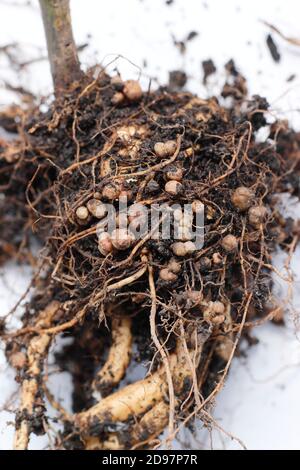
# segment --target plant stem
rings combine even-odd
[[[42,13],[43,20],[47,43],[48,53],[55,93],[57,95],[61,94],[73,81],[79,79],[81,75],[80,66],[72,31],[70,9],[69,4],[69,0],[39,0]]]

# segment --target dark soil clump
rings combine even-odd
[[[212,59],[210,59],[202,61],[202,67],[204,75],[203,76],[203,84],[205,85],[207,82],[208,77],[216,72],[216,67]]]
[[[266,42],[271,55],[274,61],[278,63],[279,61],[280,63],[281,56],[278,50],[278,48],[273,38],[269,33],[266,39]]]

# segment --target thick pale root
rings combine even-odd
[[[119,449],[133,447],[143,442],[154,440],[162,433],[168,421],[170,408],[169,386],[166,377],[166,366],[164,362],[157,370],[144,379],[129,385],[103,399],[97,404],[86,411],[77,414],[70,418],[86,444],[86,449]],[[33,428],[32,423],[40,417],[40,424],[43,424],[43,402],[40,385],[44,358],[46,357],[52,336],[41,332],[39,336],[34,336],[30,341],[27,354],[28,366],[25,379],[22,385],[21,403],[17,422],[14,448],[19,450],[27,448],[30,434]],[[195,388],[195,370],[199,363],[203,346],[210,335],[212,329],[206,325],[202,328],[184,331],[183,326],[177,339],[175,351],[168,356],[168,367],[172,378],[174,394],[173,400],[176,407],[182,404]],[[130,359],[131,342],[130,319],[113,319],[113,344],[106,363],[100,372],[97,378],[103,384],[117,384],[124,374]],[[46,329],[51,325],[53,318],[61,305],[57,302],[52,302],[40,315],[36,324],[37,328]],[[107,425],[115,425],[119,423],[128,424],[128,432],[108,431]],[[134,417],[135,425],[131,422]]]
[[[98,437],[90,436],[87,437],[84,441],[85,446],[85,450],[120,450],[124,449],[124,445],[120,442],[118,435],[116,433],[112,433],[105,441],[101,441]]]
[[[131,359],[132,338],[131,329],[131,319],[127,317],[122,318],[113,318],[111,326],[112,332],[112,343],[106,363],[98,373],[94,381],[93,386],[96,389],[104,396],[108,395],[111,391],[120,381],[124,376]]]
[[[51,336],[47,334],[43,334],[33,337],[30,341],[27,352],[27,358],[26,379],[22,382],[20,405],[16,420],[16,430],[14,440],[14,450],[26,450],[28,446],[30,433],[33,426],[36,428],[36,422],[41,420],[43,409],[43,402],[41,392],[42,387],[40,383],[43,362],[46,356],[51,340]],[[47,328],[51,323],[51,321],[60,306],[59,302],[52,301],[41,313],[37,322],[36,326],[42,328]]]
[[[106,440],[102,441],[97,437],[90,436],[85,439],[85,450],[121,450],[135,447],[137,445],[143,445],[143,443],[148,442],[160,435],[166,427],[168,423],[169,413],[169,406],[165,401],[160,401],[151,409],[143,415],[139,422],[135,424],[126,431],[126,437],[118,435],[117,433],[112,433]]]
[[[129,444],[130,442],[131,447],[137,444],[141,444],[149,441],[154,439],[160,435],[164,430],[168,424],[169,414],[169,405],[165,402],[162,401],[158,403],[142,417],[139,423],[133,427],[131,434]]]
[[[99,428],[103,427],[104,423],[126,422],[130,417],[145,413],[148,408],[154,405],[166,395],[167,389],[164,367],[155,372],[148,377],[135,383],[129,385],[105,398],[88,410],[78,414],[74,418],[75,425],[82,433],[92,434]],[[170,359],[174,364],[176,361],[176,356],[174,355]]]
[[[78,414],[74,417],[75,426],[83,436],[94,436],[104,430],[106,424],[109,424],[128,421],[130,418],[144,415],[140,422],[140,426],[133,431],[133,441],[135,441],[134,436],[143,433],[154,437],[160,434],[164,428],[166,423],[165,418],[166,414],[159,411],[169,409],[169,405],[165,405],[164,400],[167,398],[168,390],[165,367],[161,366],[157,371],[153,373],[148,377],[133,384],[129,385],[105,398],[97,404],[86,411]],[[195,364],[194,351],[192,353],[186,348],[187,343],[185,338],[179,337],[177,341],[176,351],[169,356],[169,365],[172,375],[176,402],[181,401],[188,395],[191,390],[193,382],[193,368],[190,364]],[[200,358],[202,348],[211,331],[206,331],[198,334],[197,363]],[[96,440],[92,438],[93,445],[96,445]]]

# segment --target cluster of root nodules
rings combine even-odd
[[[230,106],[221,106],[216,98],[204,100],[185,92],[172,93],[166,88],[144,93],[136,81],[122,82],[120,77],[111,78],[103,73],[95,79],[87,77],[43,114],[37,109],[16,119],[2,114],[1,122],[20,132],[18,138],[9,142],[1,141],[0,179],[1,187],[1,259],[28,254],[28,239],[31,231],[43,245],[43,274],[34,278],[35,292],[24,313],[22,329],[13,332],[3,323],[2,332],[9,361],[16,368],[21,397],[16,417],[15,449],[27,448],[30,434],[49,432],[48,408],[51,404],[63,426],[54,443],[57,448],[90,449],[154,448],[159,445],[159,437],[166,427],[169,440],[196,416],[209,423],[209,406],[220,389],[241,336],[251,339],[248,328],[263,321],[281,318],[272,298],[272,254],[279,245],[291,255],[297,242],[299,231],[293,221],[285,218],[276,210],[277,194],[284,193],[299,196],[299,154],[300,138],[284,121],[269,125],[268,138],[260,143],[256,137],[258,130],[267,125],[267,101],[257,96],[248,100],[243,78],[233,69],[233,80],[224,87],[223,96],[230,97]],[[122,228],[118,202],[125,196],[130,207],[137,203],[149,208],[154,204],[191,205],[194,214],[188,221],[182,216],[181,225],[194,222],[195,213],[204,207],[204,244],[200,249],[183,229],[181,239],[175,239],[172,230],[169,238],[154,239],[149,231],[138,238]],[[46,367],[49,349],[61,333],[73,341],[56,355],[56,366],[71,373],[73,378],[73,414],[68,413],[48,390]],[[145,378],[127,385],[121,385],[131,361],[142,362],[149,368]],[[113,234],[106,231],[105,202],[116,207],[117,226]],[[170,210],[171,227],[178,213]],[[131,223],[140,214],[133,209]]]

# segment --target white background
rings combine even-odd
[[[188,88],[204,97],[214,93],[224,78],[222,66],[233,57],[242,72],[247,78],[250,92],[265,95],[269,101],[274,115],[290,119],[294,126],[300,130],[300,87],[300,49],[273,35],[283,57],[279,64],[274,63],[264,41],[268,30],[259,20],[266,20],[274,24],[288,35],[300,38],[300,3],[296,0],[245,0],[241,2],[233,0],[175,0],[171,7],[166,5],[164,0],[71,0],[74,31],[77,44],[85,43],[90,33],[89,46],[80,56],[85,67],[100,62],[105,65],[116,59],[111,70],[116,64],[126,78],[135,77],[142,71],[142,83],[146,88],[151,77],[153,85],[166,82],[169,70],[184,68],[189,75]],[[255,330],[254,334],[259,340],[259,344],[245,351],[245,357],[234,360],[225,388],[217,399],[214,416],[222,428],[240,438],[249,449],[300,449],[300,350],[297,323],[297,312],[300,308],[299,286],[300,282],[299,249],[293,259],[293,269],[295,277],[293,308],[287,309],[288,326],[284,327],[266,325]],[[8,43],[21,42],[19,53],[24,60],[45,54],[45,43],[37,1],[13,0],[0,0],[0,47]],[[4,88],[4,80],[23,85],[36,93],[48,93],[51,89],[51,81],[47,62],[43,61],[24,69],[21,78],[0,53],[0,107],[19,98]],[[11,449],[13,432],[13,414],[4,410],[14,409],[16,405],[14,392],[17,387],[13,379],[13,372],[7,366],[0,349],[0,418],[0,449]],[[25,291],[30,279],[30,269],[10,264],[1,270],[0,287],[0,315],[5,314]],[[187,432],[175,446],[199,448],[239,448],[239,444],[218,431],[213,431],[212,440],[200,427],[196,441]],[[56,394],[69,407],[70,380],[65,373],[51,377],[51,381]],[[218,68],[218,74],[210,78],[207,88],[202,85],[201,61],[212,57]],[[182,41],[192,29],[200,34],[187,45],[187,52],[183,57],[174,46],[172,36]],[[33,438],[29,448],[44,448],[45,438]],[[283,295],[285,287],[277,281],[275,289]],[[284,263],[284,255],[279,253],[276,258],[278,266]],[[286,80],[291,74],[299,75],[290,84]]]

